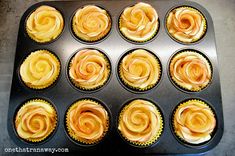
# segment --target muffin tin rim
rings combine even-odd
[[[189,2],[185,1],[185,4],[189,4],[194,5],[200,8],[199,11],[200,9],[203,13],[204,12],[205,17],[207,17],[209,21],[207,22],[211,23],[212,22],[213,24],[213,21],[211,21],[211,17],[210,14],[208,14],[207,10],[206,10],[202,7],[196,3],[194,2]],[[223,120],[222,118],[220,125],[221,124],[219,128],[222,130],[219,130],[219,136],[216,137],[216,139],[215,143],[205,150],[209,150],[215,147],[218,143],[221,138],[223,131]],[[209,26],[210,30],[207,34],[209,35],[209,34],[212,36],[207,37],[209,38],[212,38],[212,43],[209,43],[213,45],[214,43],[213,38],[214,40],[213,28],[214,30],[213,25],[210,27]],[[30,8],[40,4],[40,5],[43,4],[52,4],[50,3],[44,2],[40,2],[36,4],[35,4],[30,7],[29,8],[24,14],[27,14],[28,10],[30,10]],[[24,23],[22,22],[25,17],[25,15],[23,15],[21,19],[21,23]],[[223,115],[220,113],[222,112],[218,111],[219,115],[222,115],[221,118],[222,117],[223,119]],[[11,130],[9,131],[9,127],[10,128],[12,127],[8,125],[8,130],[9,132],[11,132]],[[215,58],[212,58],[212,61],[218,61],[213,59]],[[215,69],[217,69],[217,65],[215,64]],[[218,76],[217,72],[216,74],[215,72],[215,76]],[[223,101],[219,101],[220,104]],[[219,105],[218,107],[221,107],[221,109],[223,108]],[[18,43],[21,41],[17,40]],[[148,3],[153,3],[152,1]],[[220,93],[220,90],[218,90],[219,92],[217,93]],[[202,149],[200,153],[203,152]],[[211,32],[213,34],[211,35]],[[194,151],[193,151],[194,153],[196,152]],[[214,65],[214,62],[212,62],[213,63]],[[219,86],[220,88],[220,83]],[[12,103],[11,101],[10,103]],[[14,94],[13,95],[14,97]],[[11,117],[10,118],[11,120]],[[14,141],[14,138],[13,139]]]

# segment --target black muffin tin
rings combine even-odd
[[[133,5],[139,1],[124,0],[118,1],[113,0],[107,1],[62,1],[40,2],[30,7],[24,14],[21,19],[19,29],[15,58],[12,84],[8,114],[8,130],[10,137],[18,147],[60,147],[69,148],[70,152],[86,153],[93,152],[128,153],[151,154],[187,154],[204,153],[216,146],[222,137],[224,125],[220,84],[214,31],[213,22],[211,17],[205,8],[196,3],[188,1],[161,0],[143,1],[153,6],[158,13],[160,21],[160,28],[158,34],[148,42],[139,44],[127,41],[121,34],[118,29],[118,19],[124,8]],[[162,113],[164,122],[164,128],[162,134],[156,143],[149,147],[143,148],[139,148],[129,144],[121,137],[117,129],[118,117],[120,110],[126,102],[137,98],[146,99],[154,102],[158,107]],[[67,108],[76,101],[83,98],[91,98],[99,101],[105,105],[110,112],[111,118],[110,130],[102,141],[96,145],[79,145],[69,138],[65,126],[65,116]],[[196,98],[200,99],[208,103],[214,111],[217,121],[217,126],[210,141],[203,144],[195,145],[188,144],[178,139],[173,132],[172,123],[172,114],[177,105],[183,101]],[[149,50],[158,57],[162,66],[162,74],[159,84],[150,90],[143,92],[138,92],[127,89],[123,86],[119,80],[117,67],[119,60],[123,54],[131,49],[135,49],[140,48]],[[110,60],[112,69],[110,79],[106,85],[96,91],[81,91],[72,86],[67,75],[68,62],[73,54],[78,50],[86,48],[93,48],[101,50],[106,54]],[[19,138],[15,130],[14,123],[14,116],[19,109],[28,99],[40,98],[51,102],[56,109],[58,114],[58,126],[52,135],[47,139],[40,143],[29,143]],[[170,58],[178,51],[184,49],[195,49],[206,55],[210,61],[213,69],[213,77],[211,83],[206,88],[199,92],[187,92],[173,85],[168,74],[168,70]],[[59,59],[61,63],[61,72],[57,81],[51,86],[42,90],[34,90],[27,87],[21,80],[19,76],[19,68],[24,59],[32,52],[39,49],[46,49],[53,52]],[[190,6],[195,8],[203,13],[207,21],[207,31],[204,37],[198,42],[191,44],[183,44],[175,41],[169,36],[165,25],[166,17],[170,10],[179,6]],[[71,27],[71,20],[76,10],[81,7],[89,4],[93,4],[101,7],[108,11],[112,19],[112,26],[110,34],[100,41],[93,44],[80,41],[74,37]],[[60,11],[64,19],[65,24],[62,34],[55,40],[49,43],[42,44],[34,42],[27,34],[25,28],[25,23],[29,14],[41,5],[48,5],[54,7]]]

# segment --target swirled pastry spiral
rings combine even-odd
[[[171,61],[170,66],[170,74],[173,81],[181,87],[187,90],[192,91],[199,91],[207,86],[211,80],[212,76],[212,73],[210,65],[206,58],[200,54],[196,52],[190,51],[187,51],[176,54]]]
[[[60,72],[60,63],[59,61],[53,54],[46,50],[38,50],[34,52],[33,52],[25,59],[20,68],[20,74],[21,78],[26,85],[31,88],[36,89],[42,89],[47,87],[54,83],[54,82],[57,78]]]
[[[57,116],[56,112],[52,106],[47,102],[43,100],[31,100],[21,107],[17,113],[15,120],[15,126],[17,134],[22,138],[32,142],[38,142],[43,140],[51,134],[55,128],[57,123]]]
[[[199,144],[207,141],[211,139],[211,134],[213,131],[216,125],[216,120],[214,115],[212,111],[209,106],[208,106],[203,102],[199,100],[190,100],[178,106],[177,110],[175,111],[174,118],[174,129],[176,133],[180,138],[189,143],[195,144]]]
[[[75,55],[72,59],[70,64],[69,75],[72,80],[75,84],[75,85],[81,89],[95,89],[104,85],[107,81],[109,77],[110,73],[110,65],[108,60],[104,54],[103,54],[97,50],[93,49],[83,49],[75,54]]]
[[[120,64],[119,67],[119,73],[120,77],[125,84],[134,89],[139,90],[145,90],[150,89],[157,84],[160,78],[161,72],[161,68],[159,62],[154,55],[147,51],[143,49],[137,49],[128,54],[122,59]]]
[[[125,9],[121,15],[119,21],[119,27],[122,34],[127,38],[131,40],[139,42],[143,42],[148,40],[152,38],[156,33],[158,29],[159,25],[158,19],[158,15],[155,9],[150,5],[146,3],[141,2],[139,3],[138,3],[133,6],[125,8]]]
[[[74,104],[70,107],[67,113],[66,120],[66,124],[68,129],[69,135],[73,138],[78,141],[86,144],[90,144],[95,143],[103,138],[107,131],[109,126],[109,119],[108,114],[104,107],[97,103],[97,102],[90,100],[80,100]]]
[[[187,7],[179,7],[170,12],[168,17],[167,20],[167,28],[169,33],[176,39],[182,42],[186,43],[190,43],[195,42],[202,38],[206,31],[206,21],[204,17],[200,12],[193,8]]]
[[[121,133],[123,137],[132,143],[139,145],[149,145],[155,142],[160,135],[163,127],[163,123],[161,115],[157,108],[151,102],[144,100],[140,99],[136,99],[131,102],[126,106],[124,108],[121,112],[119,118],[119,123],[118,128]]]
[[[64,25],[64,21],[62,16],[60,12],[54,8],[49,6],[44,5],[39,7],[28,17],[26,24],[26,29],[29,36],[34,40],[38,42],[48,42],[58,37],[61,33],[63,29]]]
[[[77,10],[73,18],[73,30],[77,37],[78,37],[83,40],[88,41],[96,41],[106,36],[109,32],[111,28],[111,19],[109,15],[106,10],[102,9],[99,7],[92,5],[88,5],[84,7]]]

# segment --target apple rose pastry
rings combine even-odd
[[[92,100],[86,99],[84,100],[80,100],[73,104],[69,109],[66,116],[66,123],[68,134],[75,140],[81,143],[86,144],[94,144],[101,140],[104,137],[108,130],[109,126],[109,117],[107,112],[104,107],[100,104]]]
[[[19,109],[15,118],[15,125],[16,131],[20,138],[24,139],[30,142],[39,142],[44,140],[52,133],[55,128],[57,124],[57,114],[55,110],[51,105],[51,104],[46,101],[39,99],[35,99],[27,102]]]
[[[193,8],[189,7],[180,7],[175,9],[170,12],[167,18],[167,23],[166,23],[169,34],[174,38],[179,41],[186,43],[192,43],[197,41],[201,39],[204,35],[206,31],[207,27],[206,20],[202,14],[197,10]]]
[[[141,2],[139,3],[138,3],[133,6],[125,8],[125,9],[121,15],[119,20],[119,24],[120,32],[128,39],[137,42],[144,42],[149,40],[155,36],[158,30],[159,24],[158,19],[158,15],[155,9],[150,5],[146,3]]]
[[[111,28],[111,19],[109,15],[106,10],[102,9],[99,7],[92,5],[88,5],[84,7],[77,10],[73,18],[72,23],[72,27],[74,32],[76,36],[82,40],[90,42],[95,41],[97,41],[103,38],[110,32]]]
[[[69,76],[72,81],[76,87],[77,86],[79,89],[86,90],[93,90],[102,87],[107,81],[110,75],[111,70],[110,69],[110,64],[107,57],[103,54],[97,50],[93,49],[83,49],[75,54],[70,63],[69,72]]]
[[[46,50],[38,50],[36,51],[31,53],[24,61],[20,67],[20,74],[21,78],[25,84],[27,86],[34,89],[43,89],[48,87],[53,84],[56,80],[60,72],[60,63],[56,56],[53,55],[53,54]]]
[[[119,75],[122,82],[128,87],[135,90],[140,91],[144,91],[152,88],[157,84],[160,79],[161,73],[161,68],[160,63],[156,56],[155,56],[149,52],[143,49],[137,49],[127,54],[126,54],[119,64]]]
[[[156,142],[156,141],[159,137],[161,134],[163,127],[163,121],[161,115],[161,114],[157,108],[154,104],[148,101],[140,99],[135,99],[137,100],[134,100],[124,107],[120,114],[119,119],[118,129],[123,137],[129,142],[132,144],[140,146],[149,146]]]
[[[172,79],[177,85],[186,90],[190,91],[194,91],[194,92],[202,90],[204,88],[208,85],[212,78],[212,72],[210,64],[206,58],[202,55],[196,52],[192,51],[186,51],[178,53],[174,56],[170,63],[170,75]]]
[[[177,136],[184,141],[185,141],[192,144],[198,144],[203,143],[211,139],[212,132],[213,132],[216,125],[216,120],[214,115],[210,107],[202,101],[200,100],[188,100],[178,106],[174,114],[173,123],[174,130]]]
[[[64,25],[64,21],[62,16],[60,12],[54,8],[49,6],[44,5],[39,7],[33,12],[32,13],[27,20],[26,25],[26,30],[28,34],[30,37],[31,38],[37,42],[38,42],[42,43],[51,41],[58,37],[61,33],[63,29]]]

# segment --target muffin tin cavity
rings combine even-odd
[[[83,98],[85,99],[80,99],[73,103],[67,110],[64,119],[66,132],[69,138],[74,142],[80,146],[94,146],[98,144],[104,140],[112,125],[111,116],[110,112],[107,107],[104,104],[97,100],[92,98]]]
[[[29,99],[22,104],[20,104],[16,110],[14,117],[13,126],[14,124],[14,130],[19,139],[27,143],[32,144],[38,144],[45,143],[55,132],[59,121],[57,111],[54,105],[48,101],[41,98],[36,98],[32,99]]]
[[[107,37],[111,30],[112,26],[112,20],[110,14],[104,9],[96,5],[86,5],[82,7],[77,9],[74,14],[71,20],[71,29],[74,36],[75,37],[79,40],[86,43],[94,43],[102,41],[103,39]]]
[[[52,147],[57,148],[68,147],[71,152],[86,154],[105,152],[118,154],[131,153],[143,155],[182,154],[193,154],[204,153],[212,149],[219,143],[222,136],[224,127],[219,74],[214,32],[213,22],[207,10],[202,6],[196,3],[184,0],[179,1],[169,0],[169,2],[159,0],[152,0],[145,2],[134,2],[130,0],[110,1],[79,1],[52,1],[40,2],[28,8],[21,19],[18,35],[8,113],[8,130],[10,138],[20,147],[36,147],[45,148]],[[209,140],[198,144],[191,144],[180,139],[175,133],[172,121],[177,106],[185,101],[185,99],[201,101],[210,107],[216,119],[216,124]],[[15,121],[17,112],[30,99],[45,99],[54,107],[58,119],[54,130],[48,137],[36,142],[30,142],[21,138],[16,132]],[[135,141],[131,141],[121,134],[118,125],[129,103],[135,100],[143,100],[152,104],[151,111],[160,114],[159,123],[160,127],[158,133],[152,138],[139,143]],[[93,102],[104,109],[103,114],[107,114],[108,118],[107,127],[103,126],[104,133],[94,140],[78,139],[68,126],[69,119],[68,114],[78,102]],[[198,21],[201,19],[202,27],[197,39],[189,42],[181,42],[171,36],[172,32],[168,31],[167,20],[171,12],[178,8],[189,9],[190,15],[181,15],[180,19],[183,23],[184,30],[195,21],[191,12],[196,12]],[[42,13],[38,19],[40,23],[52,26],[59,23],[55,29],[60,28],[58,33],[48,40],[47,38],[51,33],[44,34],[45,40],[37,41],[27,33],[26,25],[30,17],[39,7],[49,6],[56,9],[45,14],[47,15],[54,11],[62,17],[57,18],[52,15],[45,18],[41,17]],[[140,122],[145,126],[150,122],[145,115],[146,111],[141,110],[127,117]],[[84,120],[85,132],[91,132],[92,127],[99,126],[90,120]],[[93,110],[89,108],[81,112],[89,116]],[[38,51],[47,51],[48,57],[43,54],[37,55]],[[47,80],[54,73],[56,74],[49,84]],[[188,76],[186,83],[182,83],[182,74],[184,78]],[[31,85],[35,81],[39,81],[40,85]],[[186,59],[180,60],[178,56],[184,57],[184,53]],[[196,30],[189,35],[197,34]],[[100,120],[99,125],[106,120]],[[78,124],[75,119],[72,123]],[[28,78],[33,78],[29,82]],[[124,30],[125,26],[128,30]]]
[[[178,6],[169,11],[167,15],[166,16],[165,27],[169,36],[174,40],[180,43],[185,44],[191,44],[199,42],[206,35],[207,29],[207,21],[204,15],[197,9],[191,6]]]
[[[212,65],[208,58],[201,52],[197,50],[189,49],[184,49],[175,53],[170,60],[168,69],[169,75],[169,77],[174,85],[183,90],[189,92],[199,92],[204,89],[211,83],[213,76],[213,70]]]
[[[176,139],[182,144],[189,147],[194,148],[201,148],[207,146],[211,143],[214,138],[215,133],[216,135],[217,129],[218,121],[214,110],[208,103],[203,100],[199,99],[184,99],[186,100],[180,102],[175,108],[173,112],[171,117],[172,123],[171,122],[172,127],[172,131],[175,135]]]
[[[136,49],[132,49],[123,54],[118,63],[118,65],[117,70],[119,79],[123,85],[127,88],[137,92],[142,92],[147,91],[155,87],[159,82],[161,78],[162,72],[162,66],[160,61],[158,57],[152,52],[148,50],[142,48],[138,48]]]
[[[24,85],[32,89],[36,90],[40,90],[45,89],[55,84],[60,74],[61,70],[61,64],[59,58],[53,53],[47,50],[37,50],[32,52],[25,58],[24,59],[19,68],[19,73],[18,73],[21,80]]]
[[[60,11],[53,7],[48,5],[41,5],[32,12],[30,14],[25,22],[25,29],[28,36],[33,40],[38,43],[50,43],[57,39],[61,34],[64,28],[64,19]]]
[[[158,106],[154,103],[148,100],[144,99],[134,99],[124,104],[124,105],[119,114],[117,126],[118,131],[122,139],[130,145],[135,147],[138,148],[143,148],[152,146],[158,142],[161,135],[162,135],[164,127],[164,123],[163,119],[162,114]]]
[[[111,73],[111,65],[110,61],[105,53],[100,50],[92,48],[84,48],[86,49],[81,49],[76,52],[71,58],[68,65],[67,70],[67,74],[70,81],[75,87],[81,90],[86,91],[94,91],[106,85],[109,80]]]

